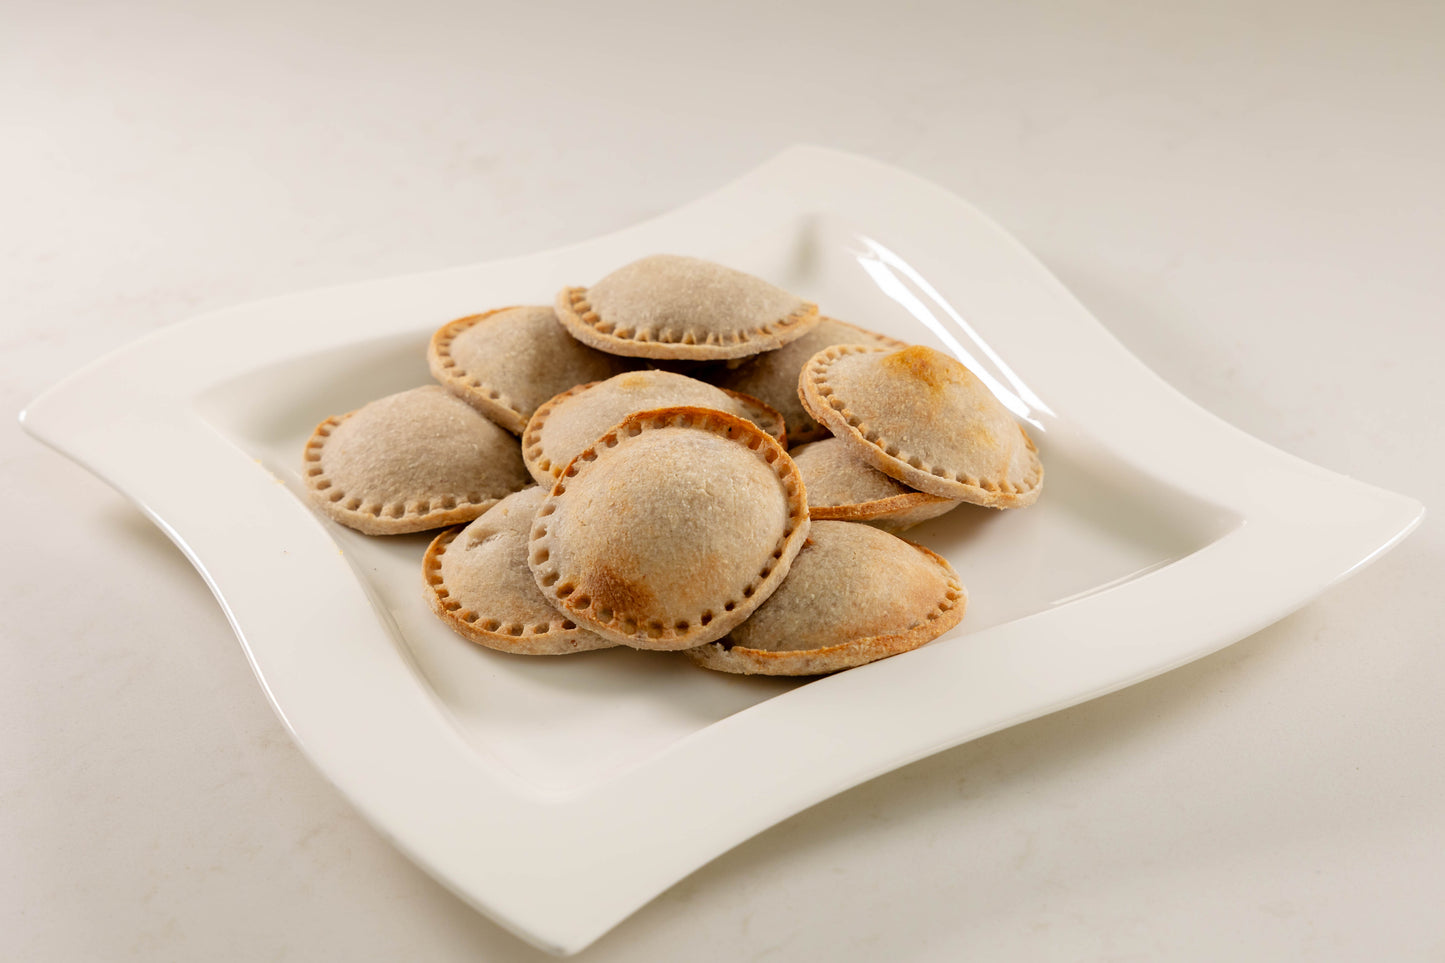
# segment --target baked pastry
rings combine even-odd
[[[816,675],[846,669],[918,647],[934,639],[961,622],[967,595],[949,562],[927,549],[870,526],[849,521],[813,521],[809,536],[781,587],[723,641],[694,648],[686,654],[703,667],[734,673],[778,675]]]
[[[657,255],[637,260],[607,275],[590,287],[566,287],[557,295],[556,312],[565,327],[578,340],[606,352],[633,357],[701,360],[744,357],[780,347],[800,336],[819,319],[817,306],[754,276],[701,259],[671,255]]]
[[[504,308],[455,320],[437,330],[429,343],[428,360],[431,373],[442,384],[499,425],[519,436],[536,407],[551,397],[578,384],[604,380],[638,365],[634,362],[590,348],[571,337],[558,321],[551,306],[521,306]]]
[[[681,374],[656,370],[627,372],[606,381],[576,386],[539,406],[522,433],[523,456],[528,470],[540,484],[551,485],[571,460],[629,414],[639,411],[676,406],[695,406],[715,408],[745,418],[786,444],[783,419],[777,412],[756,399],[733,392],[729,392]]]
[[[516,438],[440,386],[429,385],[378,399],[353,412],[322,421],[304,447],[303,474],[312,502],[332,519],[367,534],[393,534],[423,531],[471,521],[504,497],[531,484]]]
[[[824,440],[793,448],[790,452],[802,476],[808,493],[810,516],[813,520],[843,520],[863,522],[893,533],[898,533],[954,509],[961,501],[917,491],[876,470],[853,453],[843,441],[830,436]]]
[[[871,466],[917,490],[995,508],[1017,508],[1036,501],[1043,482],[1043,468],[1033,442],[1006,409],[974,374],[952,357],[922,345],[895,351],[858,345],[838,345],[820,351],[803,368],[799,392],[806,409]]]
[[[423,570],[429,604],[440,618],[462,637],[493,649],[516,654],[557,655],[614,646],[614,642],[579,627],[555,609],[538,588],[527,562],[528,535],[537,510],[548,492],[535,486],[506,497],[464,528],[447,530],[436,537],[424,555]]]
[[[816,352],[836,344],[852,343],[902,349],[906,343],[830,317],[821,317],[816,325],[795,340],[775,350],[766,352],[740,362],[714,379],[715,384],[759,399],[779,411],[784,417],[790,446],[796,446],[831,436],[829,431],[810,416],[800,401],[798,392],[799,376],[804,365]]]
[[[531,533],[529,563],[540,588],[567,618],[599,634],[638,649],[687,649],[721,637],[736,626],[778,587],[805,538],[809,527],[805,491],[794,464],[778,442],[750,422],[713,408],[677,407],[633,414],[575,457],[540,508]]]

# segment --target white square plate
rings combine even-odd
[[[912,176],[857,157],[798,147],[715,194],[652,222],[570,248],[484,265],[292,296],[211,314],[163,331],[84,369],[34,402],[22,417],[26,428],[130,496],[188,554],[226,611],[269,698],[308,757],[398,846],[475,907],[530,941],[557,952],[578,951],[685,874],[779,820],[861,781],[947,747],[1142,680],[1223,647],[1284,616],[1399,541],[1423,515],[1415,501],[1335,475],[1263,445],[1188,402],[1129,355],[1022,247],[960,200]],[[1049,472],[1040,503],[1022,512],[962,508],[909,534],[950,558],[970,591],[970,608],[960,628],[921,650],[812,682],[730,677],[693,668],[682,656],[609,650],[557,659],[513,658],[466,644],[432,616],[421,594],[420,558],[429,535],[368,539],[321,519],[302,500],[301,445],[320,419],[429,380],[423,353],[431,331],[450,319],[508,303],[548,303],[563,284],[586,284],[633,258],[662,251],[702,256],[753,272],[818,302],[826,313],[958,355],[1029,425]]]

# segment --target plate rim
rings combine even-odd
[[[787,150],[727,186],[650,221],[585,242],[515,258],[286,296],[217,311],[160,330],[85,366],[34,400],[20,415],[23,428],[128,496],[191,560],[221,605],[266,696],[303,753],[378,830],[465,901],[527,941],[555,953],[577,953],[679,879],[739,843],[811,804],[926,755],[1143,680],[1223,648],[1297,609],[1393,547],[1419,524],[1425,508],[1413,499],[1344,477],[1263,444],[1190,402],[1131,355],[1014,239],[962,200],[912,174],[854,155],[805,145]],[[648,243],[697,223],[739,231],[749,211],[804,216],[819,209],[845,212],[859,224],[910,223],[925,237],[942,237],[997,262],[999,296],[1035,310],[1064,357],[1085,356],[1112,387],[1104,393],[1046,361],[1040,377],[1081,433],[1130,457],[1145,443],[1162,444],[1148,468],[1177,489],[1235,513],[1242,523],[1200,550],[1112,589],[970,635],[968,647],[933,646],[809,684],[715,723],[605,784],[542,798],[481,765],[424,692],[320,518],[211,426],[196,399],[258,359],[240,347],[210,368],[172,375],[176,361],[295,316],[345,303],[359,308],[350,330],[362,336],[396,334],[395,320],[365,309],[365,302],[414,295],[422,318],[448,315],[479,283],[564,258]],[[319,706],[300,698],[344,638],[357,661],[349,689]],[[193,490],[196,477],[212,478],[256,532],[237,549],[234,518],[206,517],[208,503]],[[1028,686],[1036,701],[1024,712],[969,680],[990,675]],[[333,345],[334,325],[319,325],[287,341],[285,358]],[[343,616],[303,612],[304,593],[322,590],[339,601]],[[856,707],[841,728],[807,724],[843,705]],[[1200,586],[1232,593],[1227,613],[1212,605]],[[280,597],[297,617],[288,623],[264,609]],[[815,760],[805,781],[785,761],[794,755]],[[1210,475],[1210,464],[1237,465],[1232,485]],[[1283,560],[1292,566],[1264,581],[1258,574]],[[964,711],[949,711],[962,693],[974,698]],[[859,699],[906,690],[907,699]],[[379,714],[366,697],[392,699]],[[926,208],[927,226],[907,212]],[[790,738],[759,742],[781,728]]]

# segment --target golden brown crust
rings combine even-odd
[[[942,575],[940,592],[928,608],[900,630],[849,639],[835,644],[800,650],[766,649],[728,643],[728,639],[688,650],[686,654],[696,664],[709,669],[739,674],[790,676],[820,675],[858,666],[917,648],[937,638],[961,622],[966,607],[967,593],[947,560],[923,546],[899,539],[929,560]],[[820,533],[822,526],[815,526],[814,531]]]
[[[563,655],[609,647],[617,644],[585,630],[553,609],[531,579],[526,560],[526,532],[533,514],[529,511],[504,527],[504,534],[514,535],[515,550],[510,542],[502,547],[505,559],[493,552],[478,562],[484,568],[472,573],[471,586],[446,578],[454,542],[468,529],[455,527],[439,534],[428,547],[423,562],[425,593],[431,608],[447,625],[464,638],[494,650],[523,655]],[[514,590],[511,598],[498,598],[494,587],[501,583]],[[499,566],[516,567],[526,579],[510,577],[511,573],[495,570]],[[477,591],[478,584],[492,591]]]
[[[779,586],[808,534],[806,492],[795,465],[777,441],[748,421],[715,409],[683,406],[633,414],[571,461],[539,510],[531,533],[529,563],[543,594],[574,622],[631,647],[664,650],[685,649],[721,637],[741,622]]]
[[[975,376],[955,360],[932,349],[914,346],[895,352],[859,345],[838,345],[822,350],[805,365],[800,382],[800,397],[810,413],[871,466],[917,490],[993,508],[1019,508],[1033,503],[1040,494],[1044,472],[1034,443]],[[840,362],[847,368],[848,383],[834,377],[833,367]]]
[[[369,535],[406,534],[472,521],[506,495],[527,486],[527,475],[514,438],[438,385],[386,397],[345,415],[329,417],[319,424],[303,449],[303,475],[312,503],[333,520]],[[422,479],[406,476],[407,465],[419,460],[415,448],[429,434],[419,426],[428,419],[442,421],[432,434],[448,436],[439,446],[426,452],[429,461]],[[418,397],[424,407],[417,428],[412,428],[405,414]],[[389,408],[385,417],[373,418],[373,411]],[[348,435],[333,452],[338,434]],[[465,427],[460,433],[452,430],[459,424]]]
[[[733,409],[727,413],[744,417],[772,436],[786,448],[787,438],[784,419],[777,411],[757,399],[741,393],[719,388],[688,376],[666,371],[636,371],[605,381],[578,385],[559,394],[540,405],[528,421],[521,434],[522,456],[528,471],[539,484],[546,486],[553,484],[573,457],[585,446],[633,411],[685,405],[701,406],[708,395],[728,400]],[[640,408],[633,407],[625,412],[618,411],[601,422],[597,421],[595,410],[569,408],[569,403],[593,389],[609,391],[619,380],[681,386],[683,390],[673,397],[650,392]],[[548,424],[558,412],[575,411],[580,417],[596,425],[595,436],[561,447],[548,444]],[[705,404],[726,411],[722,405]]]
[[[802,335],[819,320],[816,304],[799,299],[753,276],[698,259],[664,255],[645,258],[622,267],[590,288],[566,287],[559,292],[555,306],[558,317],[576,339],[602,351],[632,357],[708,360],[745,357],[777,348]],[[706,295],[678,310],[662,310],[654,317],[651,307],[685,301],[691,293],[704,289]]]

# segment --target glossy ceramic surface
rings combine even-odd
[[[717,193],[647,224],[573,247],[507,261],[277,299],[205,316],[162,332],[78,372],[27,409],[25,427],[129,495],[188,554],[224,607],[271,701],[309,758],[397,845],[480,910],[529,940],[560,953],[577,951],[692,869],[790,814],[879,773],[966,740],[1133,683],[1216,650],[1287,614],[1395,544],[1421,517],[1417,502],[1327,472],[1261,444],[1194,406],[1138,363],[1019,245],[962,201],[910,175],[847,155],[800,147]],[[508,657],[466,644],[433,617],[421,593],[420,559],[429,535],[369,539],[319,518],[302,499],[300,448],[318,420],[426,381],[425,343],[439,324],[502,304],[547,303],[562,284],[585,284],[628,260],[659,251],[703,256],[752,272],[818,302],[826,313],[958,355],[1028,425],[1048,468],[1044,495],[1032,509],[1002,513],[964,507],[909,534],[950,559],[970,591],[970,610],[958,630],[918,651],[813,682],[738,678],[696,670],[682,656],[607,650],[555,660]]]

